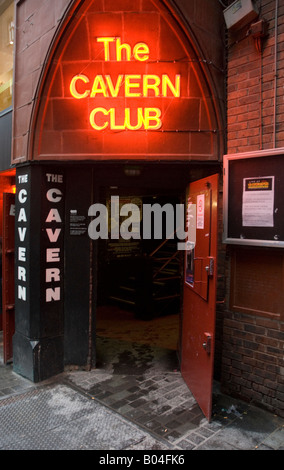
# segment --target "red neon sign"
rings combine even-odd
[[[155,74],[119,74],[115,79],[109,75],[99,74],[91,78],[84,74],[75,75],[71,80],[70,85],[70,93],[76,100],[93,99],[99,97],[106,98],[116,98],[120,97],[129,98],[147,98],[152,97],[156,98],[160,97],[165,98],[169,97],[176,98],[180,98],[181,94],[181,74],[176,74],[172,80],[166,72],[160,76]],[[107,128],[114,130],[159,130],[162,126],[162,109],[154,107],[136,107],[136,114],[127,106],[124,111],[123,119],[118,122],[117,115],[117,110],[113,107],[109,108],[100,106],[93,109],[90,114],[89,120],[91,125],[94,130],[101,131]],[[111,62],[110,56],[114,55],[116,63],[124,60],[128,61],[135,60],[141,62],[146,62],[150,56],[150,51],[149,46],[145,43],[139,42],[133,48],[127,43],[122,43],[120,38],[112,37],[98,37],[97,42],[103,44],[105,62]]]

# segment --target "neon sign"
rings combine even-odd
[[[181,77],[178,73],[172,80],[168,74],[157,75],[153,74],[119,74],[115,79],[108,75],[97,75],[92,79],[84,74],[78,74],[71,79],[70,86],[70,92],[73,97],[78,100],[83,100],[89,98],[94,99],[98,97],[107,98],[116,98],[120,97],[129,98],[180,98],[181,94]],[[162,126],[162,112],[160,108],[152,107],[139,107],[135,110],[125,107],[123,117],[118,117],[117,109],[113,107],[110,108],[98,107],[91,111],[89,120],[93,129],[97,131],[101,131],[108,128],[112,130],[159,130]],[[127,43],[122,43],[120,38],[110,37],[98,37],[97,42],[103,44],[104,56],[104,62],[110,62],[113,56],[118,63],[123,60],[130,61],[134,58],[136,61],[143,62],[147,61],[150,55],[150,51],[147,44],[141,42],[136,44],[133,48]]]

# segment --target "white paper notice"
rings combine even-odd
[[[274,176],[268,176],[270,177],[248,178],[243,178],[243,192],[242,215],[242,225],[249,227],[274,227]]]
[[[197,224],[196,228],[199,229],[204,229],[204,225],[205,207],[205,194],[202,194],[197,196]]]

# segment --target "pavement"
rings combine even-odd
[[[121,464],[129,467],[144,459],[144,464],[183,464],[189,457],[191,450],[284,450],[284,419],[252,405],[222,394],[217,383],[214,384],[212,421],[208,422],[182,379],[174,352],[134,343],[128,345],[105,338],[100,338],[98,350],[105,350],[96,368],[89,371],[79,370],[68,370],[49,380],[35,384],[13,372],[12,364],[4,365],[1,359],[1,337],[0,333],[0,450],[96,450],[93,463],[106,464]],[[114,346],[117,354],[110,359]],[[166,457],[168,462],[157,460]]]

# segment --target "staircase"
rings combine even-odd
[[[109,297],[109,301],[126,309],[133,310],[138,318],[147,319],[152,318],[152,311],[151,307],[152,301],[152,263],[148,256],[136,256],[127,259],[119,260],[112,264],[113,279],[117,281],[112,283],[112,287]]]
[[[179,312],[180,304],[181,276],[181,256],[180,251],[177,250],[177,244],[175,239],[166,239],[149,255],[152,260],[153,272],[153,283],[152,297],[153,307],[153,312],[154,316],[158,316],[177,313]]]
[[[150,255],[130,258],[117,263],[115,268],[112,273],[118,281],[113,286],[109,299],[111,302],[126,308],[133,310],[138,318],[148,320],[154,317],[171,314],[178,313],[180,308],[181,270],[181,258],[180,253],[177,249],[176,240],[172,239],[167,239],[160,244]]]

